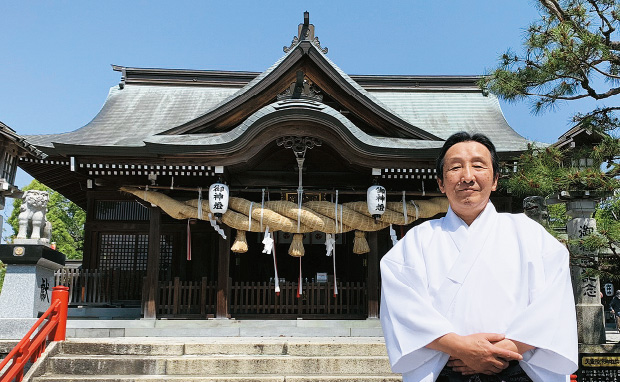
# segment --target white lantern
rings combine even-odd
[[[369,187],[367,191],[367,200],[368,210],[371,216],[376,219],[380,218],[385,211],[386,205],[386,189],[379,185],[374,185]]]
[[[614,287],[612,283],[607,283],[604,285],[605,295],[608,296],[613,296],[614,294]]]
[[[209,188],[209,207],[211,212],[215,214],[215,216],[220,217],[227,211],[229,199],[229,190],[228,186],[222,183],[213,183]]]

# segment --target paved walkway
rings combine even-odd
[[[606,323],[606,342],[609,343],[620,343],[620,333],[619,331],[615,329],[615,324],[611,323]]]

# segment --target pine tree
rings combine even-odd
[[[558,106],[559,101],[572,101],[589,98],[597,101],[596,107],[591,112],[574,114],[573,120],[575,124],[587,129],[596,129],[602,131],[614,131],[620,127],[620,121],[616,114],[620,108],[618,100],[620,92],[620,33],[617,29],[620,25],[620,2],[612,0],[539,0],[534,3],[540,8],[541,18],[530,25],[524,43],[524,52],[518,55],[511,50],[502,55],[498,67],[482,80],[481,85],[506,100],[517,101],[526,99],[532,103],[532,110],[536,113]]]

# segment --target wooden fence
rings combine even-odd
[[[62,285],[69,288],[69,305],[101,305],[116,304],[125,301],[140,301],[144,272],[113,270],[93,270],[83,269],[63,268],[55,272],[55,285]]]
[[[332,283],[305,283],[301,297],[297,299],[297,283],[287,282],[280,285],[280,294],[275,294],[274,284],[254,282],[230,282],[230,287],[228,295],[229,303],[229,313],[233,316],[244,316],[313,317],[327,317],[331,316],[346,317],[367,317],[367,292],[365,283],[338,282],[338,294],[334,297]],[[158,308],[157,313],[158,317],[195,318],[201,318],[212,316],[216,313],[217,282],[213,281],[209,282],[204,278],[200,281],[183,281],[176,278],[172,281],[160,282]]]
[[[229,280],[228,302],[231,316],[313,317],[364,318],[367,314],[367,295],[366,284],[361,282],[338,282],[338,295],[333,295],[333,283],[304,283],[302,296],[297,297],[297,283],[287,282],[280,284],[280,293],[276,294],[273,284],[265,282],[233,282]],[[55,284],[69,287],[69,305],[77,306],[117,305],[124,302],[138,302],[142,300],[144,281],[144,272],[110,271],[75,269],[64,268],[55,272]],[[177,277],[170,281],[159,281],[157,316],[169,318],[205,318],[215,315],[217,300],[217,281],[207,281],[206,277],[198,281],[183,281]]]
[[[265,315],[320,316],[365,317],[367,313],[367,297],[366,284],[359,282],[337,282],[338,294],[334,296],[333,283],[303,283],[303,294],[298,299],[297,294],[298,283],[288,282],[280,284],[280,292],[278,296],[275,292],[273,284],[252,282],[237,282],[232,284],[230,296],[230,314],[235,315]]]
[[[157,308],[157,317],[164,317],[189,318],[205,318],[209,315],[215,314],[216,306],[216,301],[217,281],[212,281],[208,282],[206,277],[203,277],[201,281],[181,281],[177,276],[173,281],[159,282],[159,302]]]

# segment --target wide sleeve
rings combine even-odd
[[[528,279],[530,298],[529,305],[517,315],[508,327],[505,337],[534,346],[536,349],[524,353],[523,367],[538,376],[544,381],[557,379],[553,375],[567,375],[573,373],[578,368],[578,349],[575,305],[569,268],[569,258],[567,249],[541,227],[537,225],[534,229],[529,230],[528,241],[537,247],[529,252],[535,252],[528,261]]]
[[[441,336],[454,331],[452,324],[433,307],[428,291],[424,263],[412,230],[385,255],[381,262],[381,270],[382,284],[380,317],[392,370],[399,373],[409,372],[429,363],[437,364],[448,360],[448,355],[439,351],[429,349],[424,346]],[[406,266],[404,257],[408,258]],[[412,255],[417,258],[411,260]]]

